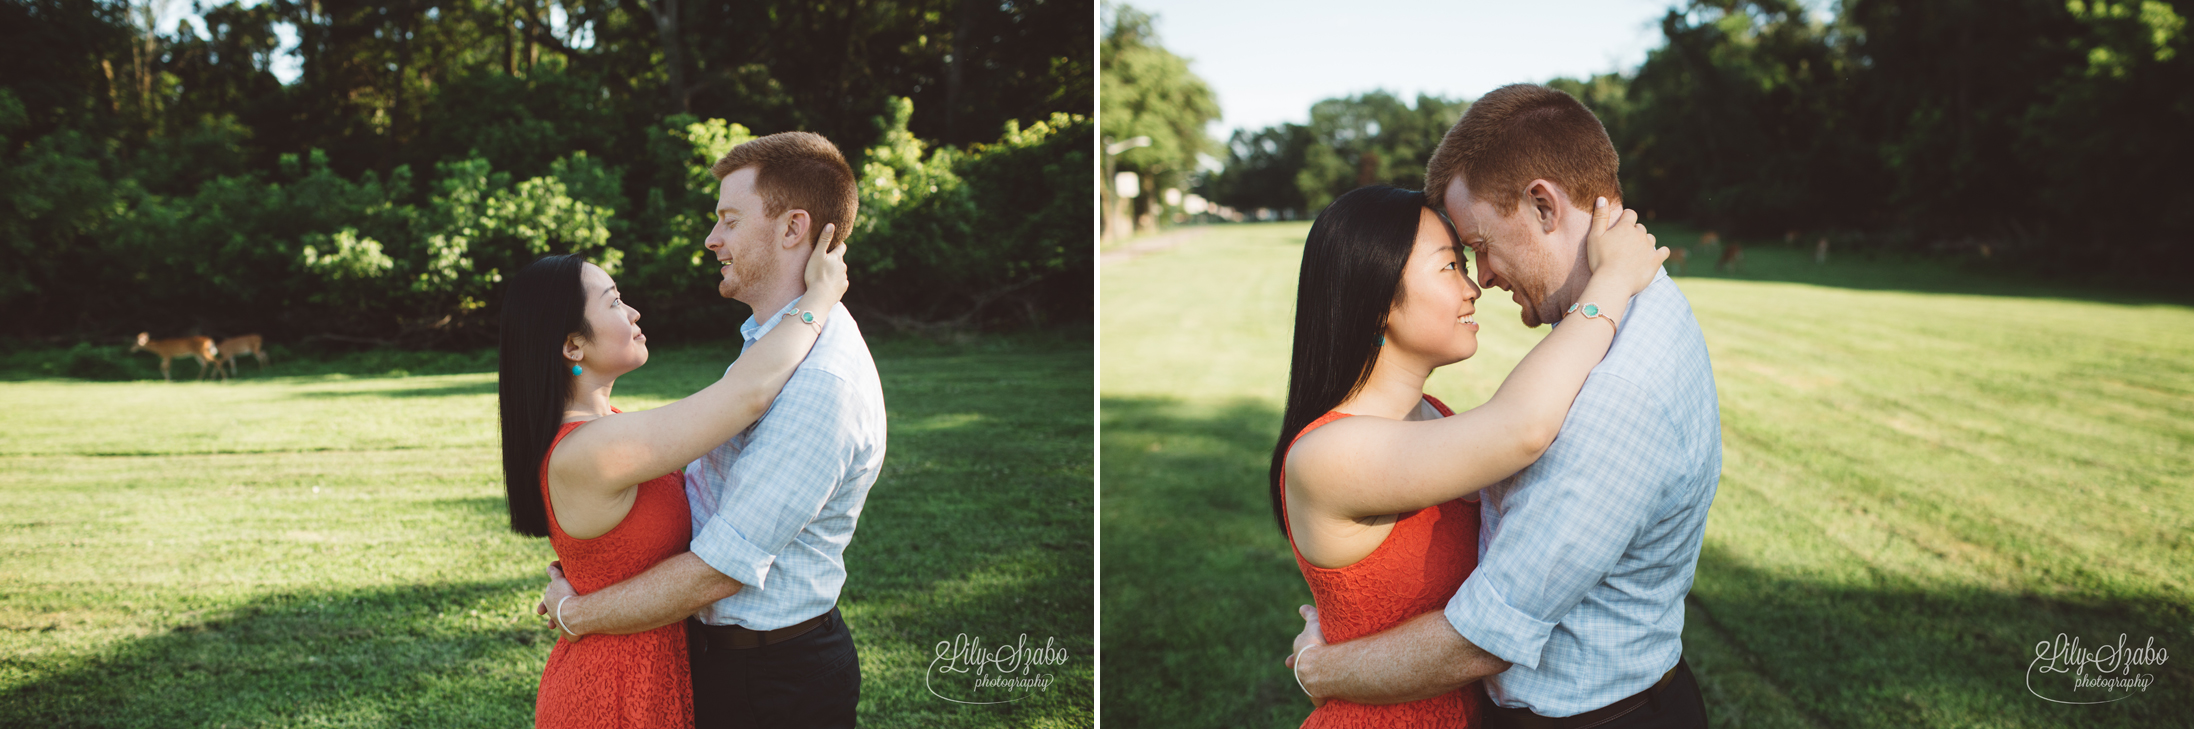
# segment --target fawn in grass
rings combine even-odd
[[[265,351],[261,334],[247,334],[221,340],[217,345],[218,358],[214,363],[214,368],[217,375],[223,377],[233,377],[237,371],[236,358],[245,355],[253,356],[257,361],[259,370],[263,371],[269,363],[269,358]],[[227,368],[226,374],[221,371],[224,364]]]
[[[199,379],[204,380],[207,366],[218,358],[219,352],[213,340],[203,336],[195,336],[153,340],[149,336],[149,332],[140,332],[131,351],[149,351],[161,357],[160,369],[164,380],[171,381],[170,366],[172,358],[188,355],[197,359],[201,367]]]

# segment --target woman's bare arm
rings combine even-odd
[[[1345,419],[1319,429],[1296,446],[1287,463],[1289,480],[1307,486],[1299,493],[1323,512],[1346,518],[1398,513],[1428,507],[1470,494],[1522,470],[1540,457],[1558,433],[1569,408],[1590,373],[1610,348],[1616,327],[1574,313],[1529,352],[1486,404],[1444,419],[1415,422],[1366,417]],[[1586,245],[1603,258],[1579,301],[1597,303],[1604,315],[1620,321],[1630,297],[1650,283],[1668,251],[1653,246],[1654,238],[1636,225],[1633,210],[1612,216],[1613,206],[1597,206]]]
[[[615,491],[679,469],[753,424],[770,405],[817,340],[819,330],[847,288],[842,246],[824,252],[835,225],[826,227],[807,266],[808,291],[800,300],[802,310],[814,312],[816,327],[800,322],[782,322],[744,353],[718,382],[688,397],[659,408],[603,417],[569,435],[550,456],[550,472],[559,485]]]

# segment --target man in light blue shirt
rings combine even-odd
[[[842,305],[829,311],[816,344],[757,423],[688,466],[684,474],[693,527],[690,550],[610,588],[564,602],[565,621],[592,632],[619,633],[665,624],[686,615],[696,726],[852,727],[860,688],[859,656],[835,605],[847,576],[843,555],[885,455],[886,421],[879,376],[856,323]],[[737,146],[710,170],[721,181],[716,223],[705,245],[722,266],[719,294],[747,303],[756,314],[740,327],[747,347],[778,326],[813,326],[799,321],[804,266],[813,245],[842,242],[858,213],[854,178],[838,149],[819,135],[798,132],[770,135]]]
[[[1680,657],[1684,611],[1720,470],[1718,403],[1704,339],[1684,296],[1665,273],[1632,299],[1608,354],[1587,379],[1553,444],[1536,464],[1483,491],[1478,565],[1442,612],[1421,615],[1387,631],[1297,656],[1297,675],[1315,702],[1334,697],[1374,705],[1437,696],[1480,680],[1495,706],[1488,725],[1547,727],[1704,727],[1706,714],[1694,679]],[[1582,245],[1595,196],[1619,200],[1615,153],[1597,119],[1570,96],[1543,86],[1505,86],[1476,101],[1427,163],[1428,199],[1447,214],[1476,258],[1480,284],[1513,292],[1527,327],[1559,320],[1582,290],[1590,272]],[[1297,646],[1322,644],[1314,609],[1304,610],[1308,625]]]

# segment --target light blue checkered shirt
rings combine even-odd
[[[847,576],[843,558],[870,489],[878,477],[885,453],[886,421],[879,376],[856,323],[842,305],[832,310],[820,338],[759,422],[687,466],[685,475],[694,533],[689,549],[712,567],[745,585],[740,592],[696,613],[706,623],[772,631],[823,614],[835,604]],[[763,324],[749,318],[740,329],[748,348],[799,307],[797,299]]]
[[[1514,666],[1487,680],[1488,693],[1499,705],[1559,718],[1597,709],[1648,688],[1680,659],[1685,597],[1692,583],[1708,513],[1719,480],[1721,451],[1717,394],[1702,333],[1681,290],[1664,273],[1632,300],[1610,352],[1588,378],[1550,449],[1534,465],[1484,491],[1479,565],[1448,604],[1444,615],[1463,637]]]

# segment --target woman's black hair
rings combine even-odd
[[[571,364],[561,355],[565,340],[573,333],[592,336],[584,315],[586,295],[581,276],[585,260],[574,254],[544,256],[512,276],[506,289],[501,318],[498,388],[504,473],[512,531],[531,536],[549,536],[547,514],[540,477],[544,456],[560,426],[570,398]]]
[[[1354,395],[1368,380],[1380,352],[1382,330],[1390,309],[1404,298],[1400,277],[1414,247],[1426,199],[1424,193],[1374,184],[1341,195],[1318,215],[1305,243],[1299,277],[1288,393],[1281,431],[1272,453],[1268,478],[1274,517],[1284,536],[1288,532],[1281,486],[1287,454],[1295,438],[1311,423]]]

